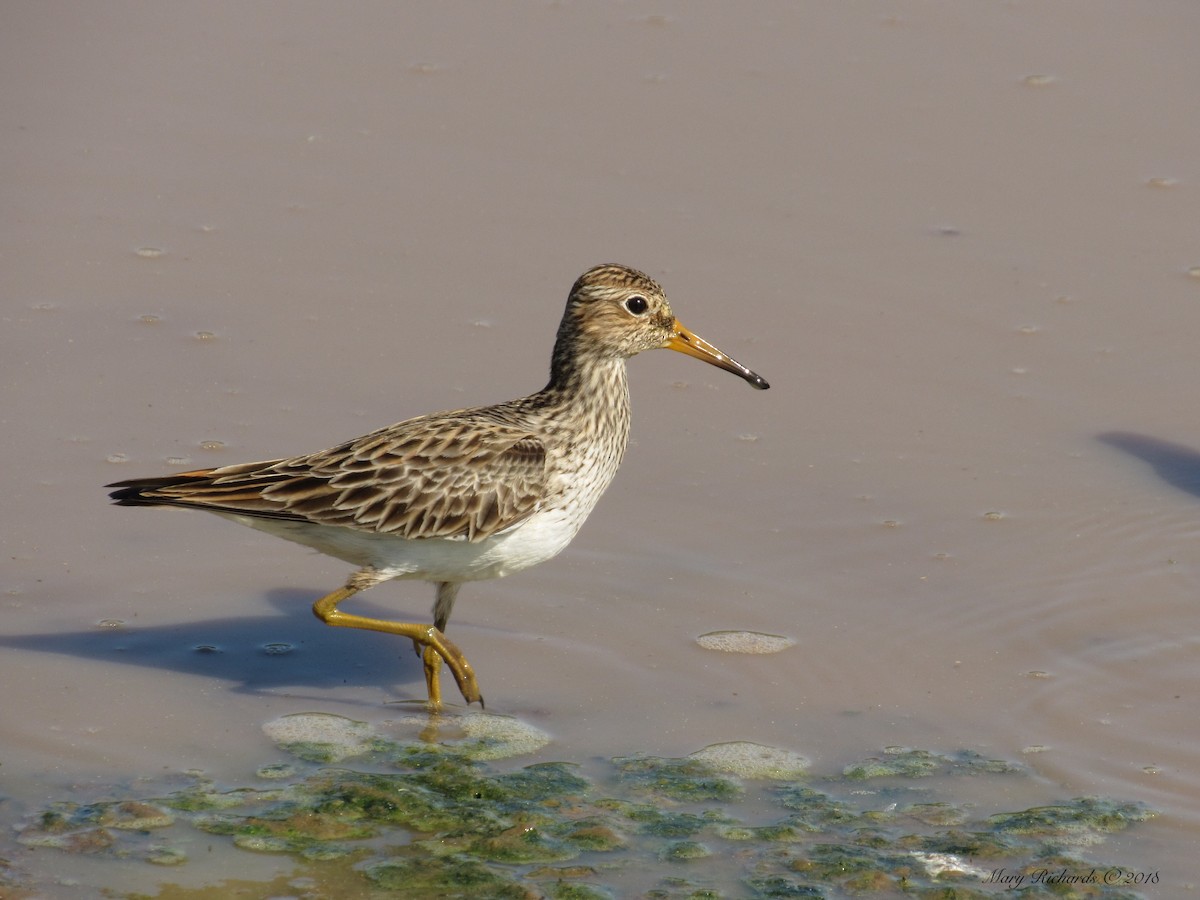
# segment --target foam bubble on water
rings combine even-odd
[[[483,713],[457,714],[444,712],[434,716],[427,714],[407,715],[374,724],[325,713],[302,713],[287,715],[268,722],[262,726],[265,735],[283,749],[305,759],[330,763],[365,754],[386,744],[411,741],[415,736],[426,742],[432,742],[478,760],[495,760],[532,753],[549,743],[550,736],[536,727],[514,718]]]
[[[809,768],[810,760],[791,751],[746,741],[734,741],[714,744],[690,754],[689,758],[699,760],[717,770],[748,778],[761,778],[783,780],[799,777]]]
[[[490,761],[533,753],[550,743],[550,735],[528,723],[512,717],[481,713],[462,714],[442,712],[435,718],[425,715],[402,716],[380,724],[390,737],[397,738],[411,734],[413,728],[417,728],[440,744],[480,761]]]
[[[762,654],[776,653],[796,645],[795,639],[780,635],[746,631],[726,630],[706,633],[696,638],[696,642],[702,647],[706,649],[735,653]]]
[[[481,760],[491,760],[531,753],[548,744],[551,739],[548,734],[529,724],[514,718],[487,714],[474,714],[465,718],[462,725],[468,741],[474,742],[470,755]]]
[[[318,746],[325,761],[334,762],[368,752],[375,736],[370,724],[331,714],[319,713],[299,713],[286,715],[266,723],[261,727],[270,740],[285,748],[298,745]]]

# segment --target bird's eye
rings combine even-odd
[[[639,295],[635,295],[628,298],[624,304],[625,308],[631,313],[639,316],[645,313],[649,306],[648,301],[643,297]]]

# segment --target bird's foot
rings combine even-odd
[[[442,709],[440,678],[443,661],[450,670],[467,705],[478,701],[482,709],[484,704],[473,669],[457,646],[435,627],[429,626],[425,634],[418,638],[414,638],[414,644],[420,649],[427,687],[427,705],[430,711],[436,713]]]

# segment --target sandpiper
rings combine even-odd
[[[429,414],[400,422],[313,454],[116,482],[110,496],[118,505],[183,507],[208,511],[358,566],[345,585],[317,600],[312,610],[325,624],[380,631],[409,638],[422,656],[429,708],[441,708],[440,670],[445,662],[466,702],[483,701],[472,666],[444,634],[460,587],[465,582],[501,577],[555,557],[571,541],[616,473],[626,447],[631,417],[625,360],[645,350],[667,347],[736,374],[758,389],[769,388],[764,379],[685,328],[673,314],[661,286],[646,274],[612,263],[589,269],[573,285],[554,345],[549,383],[533,395],[496,405]],[[376,619],[343,612],[338,605],[359,592],[391,579],[420,579],[437,585],[432,625]]]

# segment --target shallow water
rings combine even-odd
[[[1190,406],[1200,320],[1200,126],[1191,110],[1200,12],[1193,4],[1091,4],[1086,20],[1067,4],[895,3],[869,6],[762,4],[752,16],[719,4],[479,7],[163,6],[11,6],[1,42],[10,171],[2,228],[6,278],[0,450],[6,480],[0,678],[6,686],[1,817],[7,825],[46,802],[192,768],[238,784],[272,753],[260,724],[283,714],[320,710],[370,720],[423,691],[418,660],[385,636],[322,628],[307,609],[346,576],[342,565],[206,516],[109,508],[98,485],[124,477],[309,451],[412,414],[509,398],[541,387],[564,294],[580,270],[608,259],[642,267],[663,282],[682,322],[771,381],[767,394],[674,353],[633,360],[634,440],[619,478],[573,546],[555,561],[512,579],[465,587],[450,629],[478,671],[489,710],[523,717],[555,736],[543,759],[685,754],[720,740],[748,740],[793,750],[831,766],[897,744],[1023,760],[1064,797],[1093,793],[1149,802],[1163,815],[1118,840],[1125,865],[1161,871],[1163,897],[1195,889],[1189,853],[1200,836],[1197,577],[1200,441]],[[51,896],[71,877],[118,890],[157,884],[159,871],[117,871],[0,841],[0,856]],[[743,656],[703,650],[694,638],[721,628],[785,634],[798,645],[777,655]],[[427,615],[432,589],[407,583],[376,588],[355,606],[378,615]],[[220,848],[224,874],[263,880],[289,863]]]

